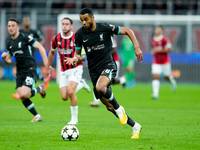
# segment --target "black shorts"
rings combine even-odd
[[[91,82],[92,81],[94,87],[95,87],[98,80],[100,76],[106,76],[111,80],[111,84],[114,79],[115,79],[117,71],[116,67],[112,65],[107,65],[105,66],[100,69],[97,70],[99,71],[94,72],[94,71],[92,72],[90,71]]]
[[[36,75],[36,70],[32,70],[28,72],[23,72],[17,73],[16,82],[16,89],[19,87],[26,86],[32,89],[34,88],[37,78]]]

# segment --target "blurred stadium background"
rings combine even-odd
[[[168,36],[173,46],[173,51],[170,55],[172,60],[173,75],[177,78],[177,83],[187,83],[200,84],[200,0],[123,0],[103,0],[99,1],[85,0],[33,0],[35,1],[27,0],[0,0],[0,54],[6,50],[5,45],[7,36],[8,38],[7,25],[7,20],[11,17],[17,18],[21,22],[24,16],[29,16],[32,22],[31,27],[34,29],[39,29],[43,33],[45,40],[44,46],[47,52],[50,50],[50,40],[60,29],[58,24],[60,20],[59,19],[64,16],[71,17],[74,21],[74,33],[81,25],[78,16],[81,9],[85,7],[89,7],[93,9],[97,21],[101,21],[131,28],[135,33],[138,39],[141,49],[144,53],[144,59],[143,63],[136,63],[135,69],[136,75],[136,82],[151,82],[151,67],[152,57],[150,53],[151,48],[150,41],[154,33],[154,27],[157,25],[163,25],[166,37]],[[8,65],[2,62],[0,57],[0,79],[14,79],[14,73],[13,68],[14,64]],[[39,66],[42,65],[42,60],[37,52],[36,54],[36,59]],[[89,79],[86,63],[85,64],[84,78]],[[120,42],[123,36],[117,36],[118,48],[120,50]],[[56,79],[56,74],[55,71],[52,75],[52,79]],[[56,60],[55,58],[53,66],[56,67]],[[122,67],[119,73],[123,73]]]

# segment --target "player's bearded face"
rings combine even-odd
[[[83,14],[85,15],[80,15],[80,19],[83,25],[83,27],[87,30],[91,29],[93,25],[93,22],[92,17],[87,14]]]
[[[18,32],[19,28],[19,27],[16,22],[12,21],[9,21],[8,24],[8,31],[11,36],[13,36]]]

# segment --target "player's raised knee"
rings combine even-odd
[[[26,99],[30,98],[30,95],[22,93],[21,95],[20,93],[20,98],[22,101]]]
[[[105,86],[100,84],[96,85],[96,90],[97,92],[102,93],[105,91]]]
[[[61,97],[63,101],[66,101],[70,98],[67,96],[62,96],[61,94]]]

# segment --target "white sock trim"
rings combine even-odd
[[[34,103],[30,104],[27,108],[29,110],[33,108],[34,107]]]

